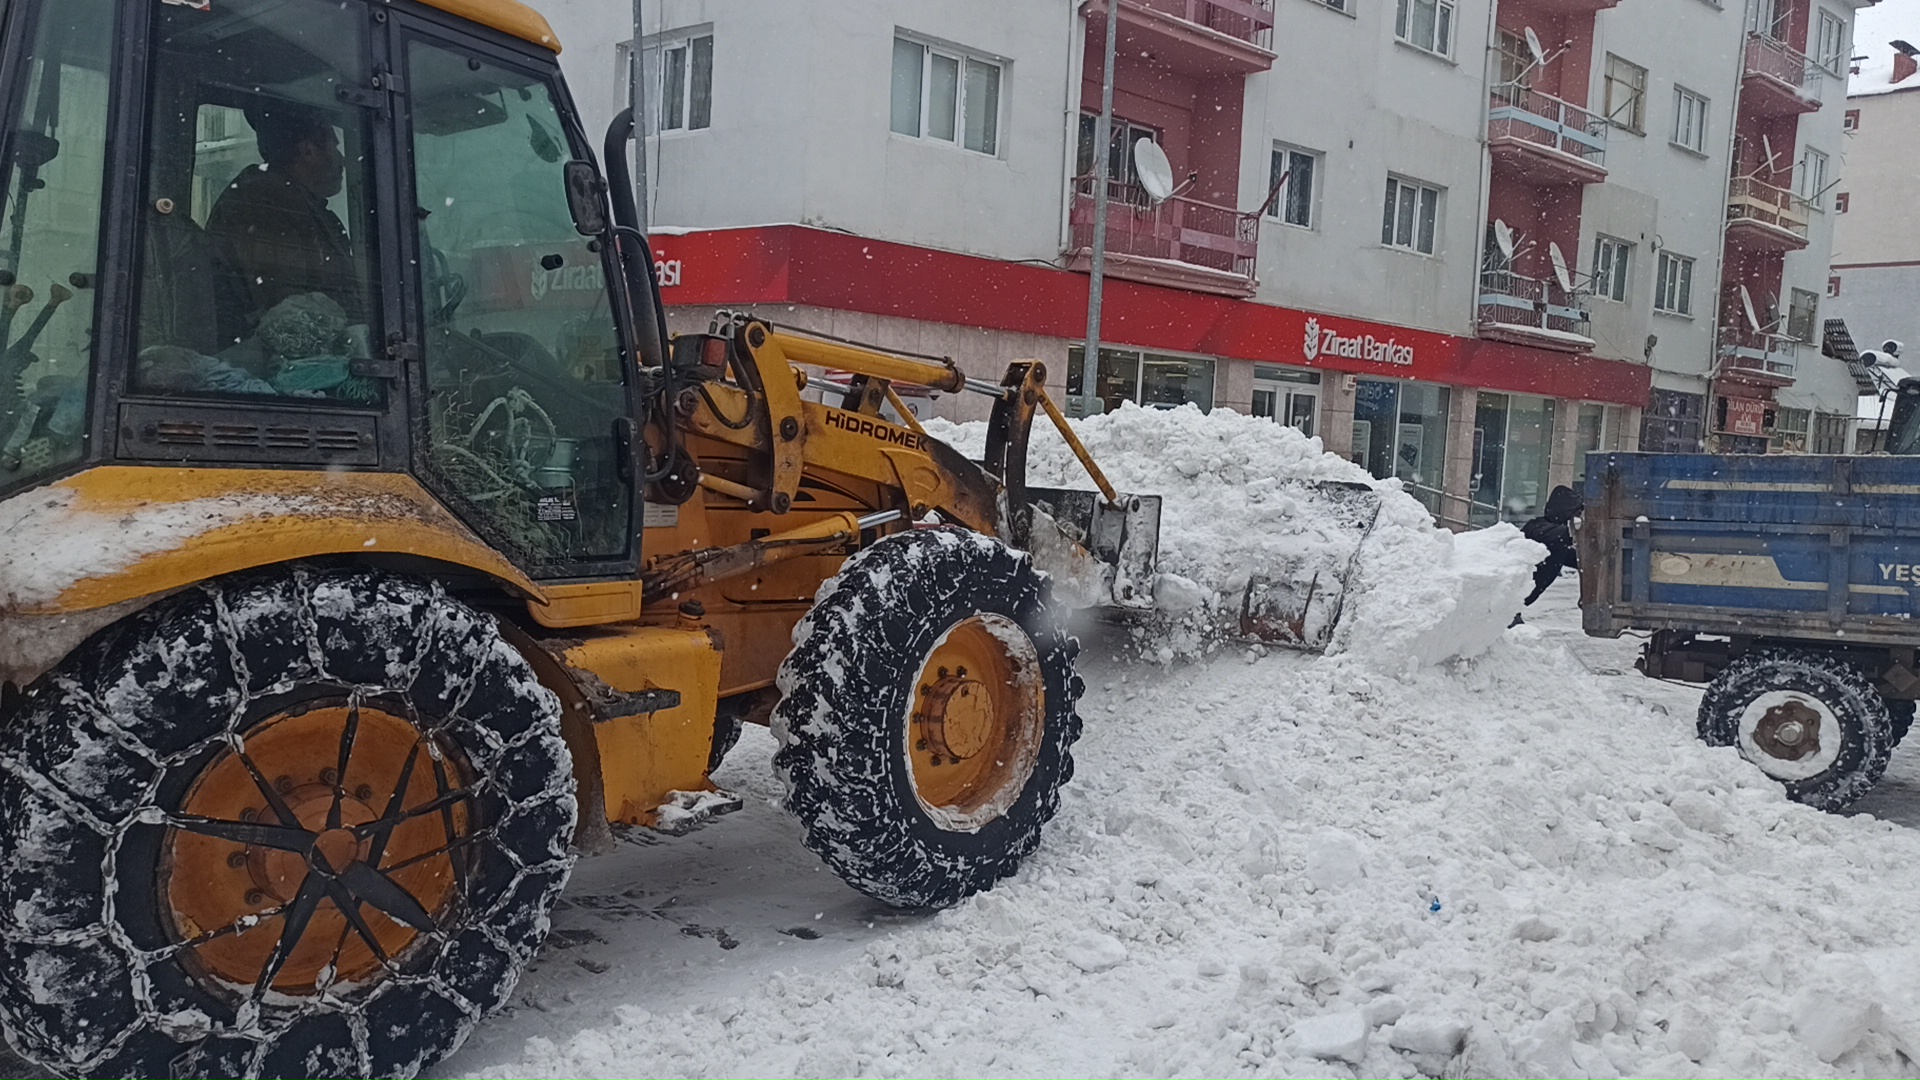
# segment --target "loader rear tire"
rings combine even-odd
[[[1732,746],[1769,776],[1783,784],[1790,799],[1826,811],[1840,811],[1874,788],[1884,773],[1895,741],[1895,722],[1869,675],[1846,661],[1811,650],[1773,649],[1750,652],[1735,659],[1711,682],[1703,695],[1698,716],[1698,736],[1710,746]]]
[[[948,907],[1015,872],[1059,807],[1059,788],[1072,776],[1071,748],[1082,726],[1074,707],[1084,688],[1073,667],[1078,647],[1044,577],[1025,554],[964,528],[919,529],[885,538],[857,554],[820,590],[777,677],[783,696],[770,721],[781,747],[774,762],[787,787],[786,807],[804,823],[806,843],[851,885],[893,906],[924,909]]]
[[[489,620],[430,584],[392,574],[298,567],[203,585],[161,601],[95,636],[32,688],[0,736],[0,1021],[17,1052],[66,1074],[92,1076],[408,1076],[457,1047],[485,1014],[502,1005],[547,932],[550,912],[568,876],[576,807],[570,758],[560,734],[558,703]]]

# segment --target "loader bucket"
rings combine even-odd
[[[1356,555],[1375,523],[1381,503],[1379,492],[1362,483],[1324,481],[1288,485],[1308,511],[1295,517],[1295,525],[1274,538],[1278,553],[1255,571],[1242,598],[1239,626],[1241,635],[1261,642],[1315,652],[1325,651],[1338,622]]]
[[[1032,514],[1028,545],[1040,567],[1053,575],[1056,593],[1077,607],[1152,608],[1162,498],[1155,495],[1120,495],[1115,506],[1098,492],[1067,489],[1027,488]]]

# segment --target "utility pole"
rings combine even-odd
[[[643,0],[633,0],[632,9],[633,28],[629,59],[630,104],[633,109],[635,141],[633,176],[634,180],[634,200],[637,211],[637,224],[642,234],[648,231],[650,217],[647,139],[648,120],[643,39]]]
[[[1094,223],[1092,241],[1087,333],[1082,378],[1083,389],[1097,385],[1102,316],[1109,199],[1110,158],[1119,0],[1105,0],[1106,18],[1101,103],[1094,139]]]

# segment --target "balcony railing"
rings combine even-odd
[[[1810,209],[1808,201],[1793,191],[1765,183],[1753,177],[1736,177],[1729,183],[1728,216],[1730,223],[1749,222],[1767,226],[1790,233],[1804,242],[1807,238]]]
[[[1181,263],[1227,274],[1253,282],[1258,249],[1259,215],[1178,195],[1155,204],[1137,184],[1109,180],[1107,250],[1111,254]],[[1078,251],[1091,249],[1095,218],[1094,177],[1075,177],[1072,188],[1071,246]]]
[[[1482,332],[1506,327],[1523,330],[1531,337],[1560,339],[1569,348],[1591,347],[1589,315],[1585,307],[1585,294],[1563,289],[1556,280],[1534,278],[1504,270],[1484,270],[1481,275],[1478,303]]]
[[[1723,367],[1749,371],[1792,381],[1795,370],[1797,342],[1783,335],[1756,331],[1747,326],[1724,326],[1719,329],[1719,354]]]
[[[1144,7],[1246,42],[1262,49],[1270,49],[1275,19],[1272,0],[1143,0]]]
[[[1515,83],[1504,83],[1493,87],[1489,116],[1489,137],[1515,139],[1586,161],[1595,166],[1603,166],[1608,125],[1603,118],[1581,107]]]
[[[1749,32],[1747,41],[1743,74],[1747,76],[1764,76],[1793,89],[1796,95],[1817,107],[1822,102],[1823,70],[1814,60],[1784,43],[1762,34]]]

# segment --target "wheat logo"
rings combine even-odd
[[[1320,329],[1317,317],[1310,317],[1305,324],[1304,355],[1307,360],[1311,361],[1317,358],[1320,350]]]

